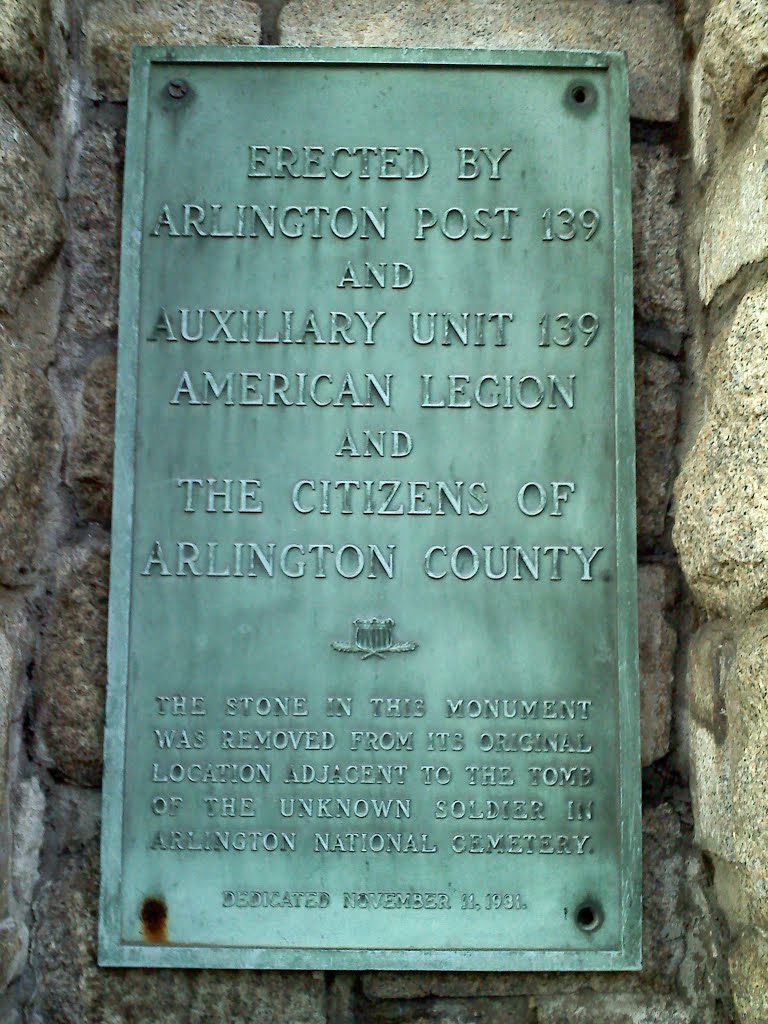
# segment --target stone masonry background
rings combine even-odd
[[[0,1024],[618,1024],[766,1024],[768,1020],[768,192],[768,8],[765,0],[638,0],[290,0],[125,0],[0,0],[0,789]],[[644,788],[644,970],[638,974],[470,974],[100,970],[95,964],[101,752],[103,723],[120,211],[129,54],[133,43],[256,44],[325,45],[620,49],[627,53],[631,79],[636,339],[638,525]]]

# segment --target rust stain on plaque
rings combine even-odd
[[[161,897],[148,897],[142,904],[140,916],[142,923],[142,928],[145,939],[149,942],[158,944],[168,942],[168,912],[166,902]]]

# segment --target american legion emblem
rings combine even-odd
[[[389,654],[412,652],[417,649],[418,644],[414,642],[394,642],[395,621],[391,618],[374,618],[356,619],[352,622],[353,631],[353,643],[335,641],[331,643],[332,649],[340,653],[361,655],[362,661],[372,657],[384,658]]]

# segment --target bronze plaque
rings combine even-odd
[[[101,963],[110,965],[406,969],[627,969],[640,965],[639,794],[628,115],[625,65],[619,54],[279,49],[162,49],[136,50],[131,89],[124,217],[102,878]]]

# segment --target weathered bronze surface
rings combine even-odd
[[[135,52],[131,95],[123,247],[100,955],[102,964],[301,968],[626,969],[640,964],[639,797],[628,118],[624,60],[615,54],[152,48]]]

